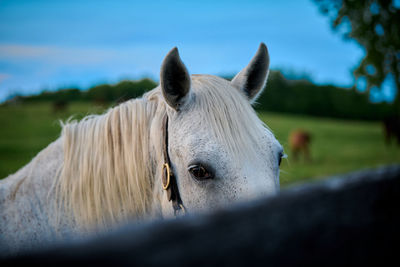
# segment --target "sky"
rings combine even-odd
[[[11,95],[36,93],[45,89],[50,90],[66,87],[78,87],[84,89],[100,83],[115,83],[124,79],[137,79],[148,77],[158,81],[160,67],[163,59],[170,49],[177,46],[183,61],[191,74],[204,73],[218,75],[233,75],[246,66],[262,41],[268,46],[272,69],[281,69],[297,73],[305,73],[319,84],[333,84],[341,86],[349,86],[353,84],[352,71],[365,53],[354,41],[346,41],[338,34],[331,30],[329,19],[320,13],[316,4],[310,0],[282,1],[265,0],[261,1],[208,1],[124,1],[120,0],[108,1],[96,0],[92,1],[74,0],[63,1],[45,0],[26,1],[0,0],[0,102]]]

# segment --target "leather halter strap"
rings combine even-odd
[[[166,114],[164,121],[164,149],[163,153],[164,161],[162,172],[162,185],[167,194],[168,201],[172,201],[172,205],[174,210],[174,214],[176,217],[177,212],[181,211],[186,212],[182,202],[177,184],[176,177],[173,171],[168,151],[169,146],[168,145],[168,117]]]

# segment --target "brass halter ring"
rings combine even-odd
[[[166,167],[167,171],[167,183],[165,186],[164,183],[162,183],[163,189],[166,190],[169,188],[170,184],[170,168],[168,163],[164,163],[162,169],[163,172]]]

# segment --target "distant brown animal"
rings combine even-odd
[[[385,139],[387,145],[391,143],[391,139],[393,138],[397,139],[397,143],[400,147],[400,116],[393,116],[389,117],[386,117],[383,122]]]
[[[290,150],[291,150],[294,161],[296,161],[299,159],[299,155],[302,153],[307,161],[311,161],[310,153],[309,149],[311,141],[311,134],[304,130],[298,129],[291,132],[289,138],[289,142]]]

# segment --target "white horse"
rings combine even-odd
[[[256,54],[247,67],[230,81],[211,75],[189,75],[175,48],[170,51],[164,60],[161,68],[160,85],[140,98],[131,100],[110,109],[103,115],[89,116],[79,122],[73,121],[64,125],[61,136],[38,154],[31,162],[16,173],[0,181],[0,248],[11,253],[39,246],[101,229],[108,229],[112,226],[130,219],[140,220],[145,218],[166,217],[199,211],[214,210],[230,203],[275,193],[279,190],[279,165],[283,150],[280,144],[257,116],[251,105],[264,88],[269,70],[269,57],[267,47],[262,43]]]

